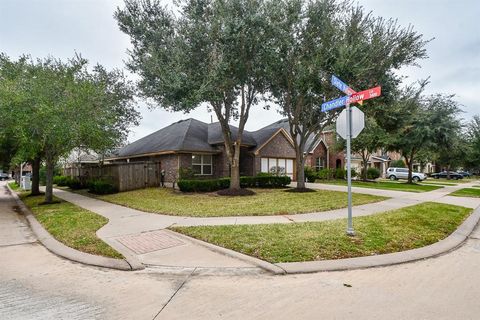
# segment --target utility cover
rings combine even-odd
[[[356,138],[360,134],[364,128],[365,124],[365,118],[364,114],[361,110],[356,107],[351,107],[352,123],[352,138]],[[337,119],[336,124],[336,130],[337,134],[341,136],[342,138],[347,139],[347,109],[344,109],[340,114]]]

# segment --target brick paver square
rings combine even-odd
[[[169,248],[185,244],[184,242],[167,234],[161,230],[157,231],[154,231],[120,237],[115,239],[137,254],[143,254],[155,251]]]

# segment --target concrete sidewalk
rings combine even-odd
[[[56,196],[109,219],[109,223],[97,231],[97,235],[114,248],[126,256],[133,256],[147,266],[174,268],[187,271],[194,268],[202,268],[206,270],[228,270],[234,272],[259,272],[258,266],[264,266],[260,260],[241,255],[225,255],[223,251],[212,251],[210,247],[202,245],[197,241],[162,230],[174,225],[182,226],[288,223],[314,221],[322,221],[346,218],[346,208],[321,212],[294,215],[272,216],[204,217],[185,217],[148,213],[99,200],[63,190],[55,189]],[[359,192],[393,197],[381,202],[363,205],[354,207],[354,217],[366,216],[417,204],[428,201],[433,201],[458,205],[473,208],[480,206],[480,199],[447,196],[451,192],[469,186],[465,184],[461,186],[449,187],[423,193],[414,193],[362,188],[355,188],[355,192]],[[311,188],[345,191],[343,186],[312,184],[307,185]]]

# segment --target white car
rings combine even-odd
[[[387,169],[387,178],[391,180],[408,179],[408,169],[406,168],[399,168],[391,167]],[[415,182],[423,181],[424,180],[428,178],[425,174],[416,172],[412,172],[412,180]]]

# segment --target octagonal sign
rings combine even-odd
[[[360,134],[364,128],[365,124],[365,118],[364,114],[361,110],[356,107],[351,107],[352,123],[352,138],[356,138]],[[347,139],[347,109],[344,109],[340,114],[337,119],[336,124],[336,130],[337,134],[341,136],[342,138]]]

